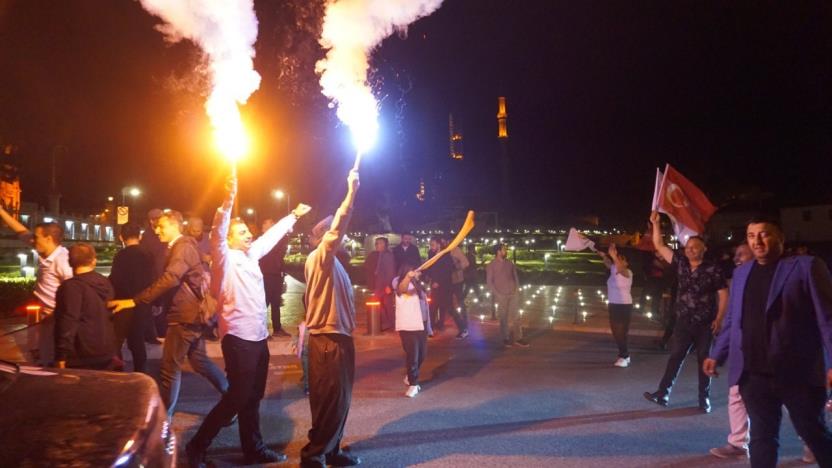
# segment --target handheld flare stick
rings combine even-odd
[[[362,153],[357,151],[353,168],[354,171],[358,171],[362,157]]]
[[[456,236],[447,246],[416,269],[416,271],[423,271],[430,267],[442,257],[458,246],[473,229],[475,226],[475,212],[469,209],[467,216],[463,225],[460,229]]]

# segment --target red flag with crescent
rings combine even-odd
[[[659,211],[663,212],[669,215],[675,224],[679,225],[687,231],[699,234],[704,233],[706,223],[717,209],[698,187],[667,163],[657,199]]]

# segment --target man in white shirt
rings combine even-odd
[[[37,224],[32,232],[4,209],[0,206],[0,217],[19,237],[23,242],[32,245],[38,256],[38,267],[34,292],[35,298],[41,307],[41,321],[38,326],[30,328],[28,339],[29,346],[34,358],[42,365],[50,365],[54,358],[54,319],[52,315],[55,307],[55,298],[57,290],[61,283],[73,276],[72,269],[69,264],[68,250],[61,245],[63,238],[63,230],[59,224],[51,222]]]
[[[286,461],[286,455],[268,449],[263,441],[259,426],[259,405],[265,390],[270,355],[268,345],[267,310],[263,277],[259,264],[260,258],[267,254],[293,227],[297,219],[309,212],[310,207],[302,204],[255,240],[245,223],[238,219],[230,219],[237,188],[236,178],[232,176],[228,183],[226,199],[215,215],[211,243],[212,265],[212,291],[218,299],[220,336],[229,384],[228,390],[206,417],[196,434],[186,446],[189,466],[203,466],[205,452],[213,439],[223,427],[231,423],[234,415],[238,415],[240,441],[246,464],[264,464]]]

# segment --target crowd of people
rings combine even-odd
[[[280,323],[283,257],[294,223],[311,210],[303,203],[278,222],[266,221],[257,239],[244,221],[231,217],[238,184],[232,175],[223,204],[217,209],[209,236],[199,218],[184,219],[177,211],[151,210],[146,229],[132,222],[120,227],[121,250],[115,255],[109,279],[96,272],[96,250],[84,242],[62,247],[62,228],[56,223],[40,223],[31,231],[0,207],[0,218],[39,254],[35,295],[45,318],[29,333],[32,358],[44,365],[105,370],[125,370],[122,348],[126,342],[135,372],[147,372],[146,345],[164,337],[158,380],[161,396],[171,419],[175,414],[185,360],[217,390],[219,399],[185,447],[190,466],[204,466],[207,448],[222,428],[238,422],[242,450],[247,463],[283,462],[287,456],[267,448],[260,431],[259,406],[265,392],[270,354],[267,343],[270,336],[287,336]],[[733,257],[711,260],[703,237],[691,236],[678,251],[663,243],[659,214],[650,217],[653,254],[645,269],[642,297],[653,295],[652,307],[670,290],[673,307],[665,307],[666,332],[661,345],[670,347],[667,364],[656,390],[643,393],[646,400],[666,407],[687,354],[697,351],[699,410],[711,413],[711,380],[724,362],[730,363],[728,404],[730,428],[727,445],[710,450],[716,457],[749,457],[753,467],[776,466],[781,410],[784,406],[805,446],[804,459],[832,467],[832,435],[825,425],[826,388],[832,385],[832,280],[824,261],[800,251],[787,256],[780,224],[766,217],[749,221],[746,241],[736,247]],[[347,194],[336,213],[318,222],[309,235],[310,252],[305,263],[305,378],[312,417],[309,440],[301,452],[301,466],[354,466],[361,459],[343,449],[341,442],[351,402],[355,370],[355,300],[347,264],[339,258],[359,185],[358,172],[349,173]],[[465,253],[440,236],[430,239],[428,258],[439,256],[427,269],[412,234],[404,232],[393,250],[387,237],[377,237],[364,265],[367,286],[380,303],[382,328],[397,331],[404,352],[405,396],[412,398],[420,393],[420,368],[427,354],[428,337],[443,330],[450,315],[460,341],[469,336],[465,295],[477,280],[477,264],[472,244]],[[501,347],[529,347],[519,315],[520,284],[516,265],[508,259],[507,245],[498,243],[484,272],[500,329]],[[600,255],[609,272],[607,287],[610,330],[619,352],[613,366],[624,368],[632,364],[627,337],[634,306],[633,273],[628,257],[612,244]],[[207,339],[219,339],[225,365],[224,372],[206,354]]]

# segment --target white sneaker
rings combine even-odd
[[[619,358],[615,361],[614,365],[615,367],[624,368],[628,367],[630,364],[630,358],[628,357],[626,358]]]
[[[412,398],[416,396],[419,392],[420,390],[420,386],[418,385],[410,385],[407,390],[405,394],[406,397]]]

